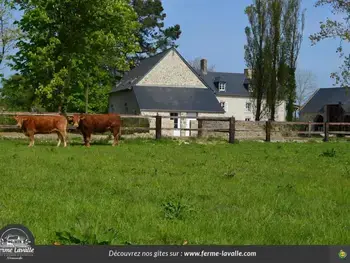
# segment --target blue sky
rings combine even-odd
[[[197,57],[203,57],[207,59],[209,64],[215,65],[216,71],[227,72],[243,72],[245,67],[244,54],[244,46],[246,42],[246,38],[244,30],[248,23],[247,17],[244,13],[245,7],[252,3],[252,0],[162,0],[164,9],[167,16],[165,22],[166,26],[180,24],[182,32],[181,36],[177,43],[179,44],[178,50],[187,60],[191,60]],[[319,30],[319,22],[324,20],[328,17],[332,17],[331,10],[327,7],[314,7],[315,0],[303,0],[303,8],[306,8],[306,25],[304,33],[304,39],[299,58],[298,69],[311,71],[315,76],[317,88],[321,88],[330,87],[334,84],[334,80],[330,78],[330,73],[337,70],[342,61],[335,52],[340,40],[326,40],[319,42],[316,46],[312,46],[308,37]],[[5,71],[5,76],[10,74],[8,67]],[[20,14],[16,13],[15,18],[20,18]]]
[[[214,64],[216,71],[227,72],[243,72],[245,67],[244,54],[244,46],[246,42],[246,38],[244,30],[248,23],[247,17],[244,13],[245,7],[252,3],[252,0],[163,0],[163,5],[166,15],[167,13],[166,25],[180,24],[183,33],[178,41],[179,46],[178,50],[186,59],[190,60],[199,57],[203,57],[207,59],[209,64]],[[303,44],[301,50],[298,65],[299,69],[311,71],[315,75],[317,87],[320,88],[330,87],[334,84],[334,80],[330,78],[330,73],[337,70],[341,62],[335,51],[339,44],[339,40],[326,40],[319,42],[316,46],[312,46],[308,37],[319,30],[319,22],[324,20],[328,17],[333,17],[329,7],[314,7],[315,0],[303,0],[303,8],[306,8],[306,19]]]

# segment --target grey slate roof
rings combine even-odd
[[[209,72],[205,75],[198,71],[197,72],[205,81],[215,93],[216,95],[223,96],[238,96],[249,97],[249,93],[244,84],[247,83],[247,80],[244,73],[235,73],[213,72]],[[216,80],[225,81],[226,83],[226,91],[222,92],[223,91],[219,92],[218,88],[214,85]]]
[[[162,87],[140,86],[134,86],[133,90],[136,96],[139,106],[141,110],[156,111],[192,112],[220,113],[224,113],[224,111],[210,89],[182,87]]]
[[[326,105],[333,104],[337,104],[341,103],[343,108],[346,112],[350,112],[350,90],[349,92],[344,88],[323,88],[318,90],[310,100],[305,104],[301,110],[301,113],[319,113],[323,112],[325,104]]]
[[[116,86],[116,87],[111,90],[111,92],[114,92],[129,89],[139,81],[165,56],[171,49],[168,49],[152,57],[147,58],[141,61],[140,64],[124,75],[124,76],[121,80]]]

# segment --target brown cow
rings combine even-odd
[[[30,142],[29,147],[34,146],[34,134],[42,134],[57,133],[58,137],[58,142],[57,147],[59,147],[62,140],[65,148],[67,145],[66,141],[67,131],[66,133],[67,127],[68,122],[65,116],[28,116],[15,116],[14,118],[17,122],[17,126],[22,129],[25,135],[30,138]]]
[[[72,120],[73,118],[73,124],[77,129],[81,131],[84,139],[85,146],[90,147],[91,135],[95,132],[99,133],[103,133],[109,130],[113,133],[114,139],[112,146],[118,145],[118,137],[120,136],[121,126],[121,120],[120,115],[116,114],[74,114]]]

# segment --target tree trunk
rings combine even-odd
[[[85,113],[88,113],[88,99],[89,91],[89,87],[87,84],[85,91]]]
[[[257,97],[256,110],[255,121],[260,121],[261,117],[262,109],[261,111],[262,105],[262,94],[261,90],[258,90],[259,95],[258,93]]]
[[[65,80],[63,89],[62,91],[63,95],[61,99],[61,105],[59,106],[62,112],[64,113],[66,112],[66,108],[65,92],[69,89],[71,81],[71,70],[72,66],[71,64],[71,60],[69,60],[67,68],[67,76]]]
[[[295,71],[297,71],[293,68],[289,68],[288,74],[287,89],[287,103],[286,107],[287,115],[286,117],[287,121],[293,121],[294,105],[296,97],[296,90]]]

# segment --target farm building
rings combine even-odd
[[[229,117],[233,116],[238,120],[254,121],[253,106],[249,93],[248,85],[249,79],[249,71],[245,69],[245,73],[230,73],[208,72],[206,68],[207,63],[206,59],[201,61],[202,71],[196,72],[174,47],[154,56],[143,60],[140,64],[125,75],[119,83],[111,90],[109,98],[109,112],[114,112],[122,114],[131,114],[149,116],[159,115],[169,117],[168,119],[164,118],[162,122],[162,127],[176,129],[168,134],[174,136],[190,136],[189,131],[180,131],[179,128],[196,128],[196,117],[211,116]],[[282,121],[285,120],[285,104],[278,106],[276,120]],[[179,119],[175,118],[171,119],[172,116],[183,116],[190,117],[193,119]],[[154,127],[154,118],[151,122],[151,127]]]
[[[345,88],[323,88],[317,90],[310,98],[300,110],[300,119],[303,121],[320,122],[324,122],[328,120],[330,122],[350,122],[350,95]]]
[[[198,73],[206,82],[214,92],[222,107],[224,108],[225,112],[222,116],[229,117],[234,116],[237,120],[254,121],[254,104],[249,91],[249,80],[251,77],[251,71],[245,68],[244,73],[211,72],[207,70],[207,59],[201,59],[201,69]],[[276,121],[285,121],[286,115],[285,106],[285,102],[282,102],[277,108],[275,118]],[[263,114],[262,120],[267,120],[267,116]]]

